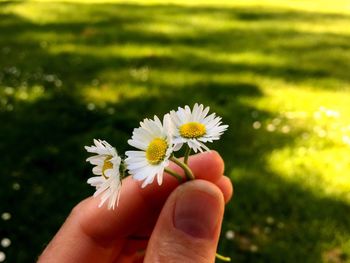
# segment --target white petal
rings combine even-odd
[[[136,175],[131,176],[136,180],[141,181],[145,179],[145,178],[149,176],[149,175],[146,171],[142,170],[140,172],[135,174]]]
[[[150,184],[154,181],[155,175],[155,174],[151,176],[149,176],[147,177],[141,186],[143,188],[149,184]]]
[[[110,192],[108,191],[104,192],[104,193],[101,198],[101,203],[100,201],[99,207],[103,207],[102,206],[105,202],[110,196]]]
[[[93,174],[98,175],[102,175],[102,167],[100,166],[94,166],[92,170]]]
[[[134,147],[142,150],[146,150],[147,149],[147,145],[144,143],[138,140],[128,140],[128,144]]]
[[[175,145],[174,143],[173,151],[177,151],[181,149],[183,145],[183,143],[176,143]]]
[[[149,165],[149,164],[145,159],[141,161],[136,163],[137,162],[129,164],[128,163],[127,168],[130,170],[132,170],[144,167]]]
[[[200,142],[201,147],[205,149],[206,151],[210,151],[210,150],[205,144],[201,143]]]
[[[179,109],[177,113],[178,116],[181,122],[180,121],[180,125],[189,121],[186,113],[184,109],[180,108]]]
[[[210,109],[210,107],[206,107],[202,112],[199,118],[199,121],[202,122],[207,115]]]
[[[170,113],[171,119],[175,126],[177,127],[181,125],[181,122],[179,118],[177,113],[175,111],[171,111]]]
[[[126,153],[125,154],[129,157],[133,158],[134,157],[141,157],[145,158],[145,156],[146,156],[144,151],[126,151]]]
[[[105,180],[102,176],[95,176],[97,177],[92,177],[87,180],[87,183],[95,187],[102,184]]]
[[[164,169],[162,169],[158,171],[157,175],[157,179],[158,185],[162,185],[163,179],[163,177]]]

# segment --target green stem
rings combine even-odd
[[[188,162],[188,159],[190,155],[191,151],[191,149],[187,144],[187,147],[184,158],[184,162],[187,166]]]
[[[170,158],[171,162],[172,161],[183,169],[188,180],[192,180],[195,179],[195,178],[192,172],[188,166],[177,158],[173,156],[171,157]]]
[[[127,176],[126,172],[127,170],[127,166],[125,162],[123,161],[125,160],[122,160],[119,167],[120,177],[122,179],[126,177]]]
[[[221,255],[218,253],[216,253],[216,258],[223,261],[227,262],[231,262],[231,258],[230,257],[226,257]]]
[[[164,171],[169,174],[175,177],[179,182],[180,184],[182,181],[182,177],[174,171],[173,170],[169,168],[165,168],[165,169]]]

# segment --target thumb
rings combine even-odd
[[[200,263],[215,262],[215,257],[224,211],[224,201],[223,194],[217,186],[207,181],[201,180],[194,180],[177,187],[169,197],[164,205],[152,234],[146,251],[145,262],[184,262],[189,263],[193,262]]]

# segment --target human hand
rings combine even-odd
[[[114,210],[109,210],[104,206],[98,209],[99,198],[87,198],[74,208],[64,224],[39,258],[39,263],[52,262],[63,262],[67,263],[76,262],[116,262],[120,263],[143,262],[192,262],[201,263],[214,262],[223,217],[224,205],[231,198],[233,190],[231,182],[227,177],[223,176],[224,164],[218,153],[213,151],[191,156],[189,160],[189,165],[197,179],[178,186],[178,182],[171,176],[165,176],[163,185],[159,186],[155,184],[150,185],[146,188],[141,189],[138,182],[129,177],[123,180],[123,184],[119,206]],[[182,170],[175,166],[170,167],[181,174]]]

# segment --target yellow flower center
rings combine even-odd
[[[111,163],[110,161],[112,158],[113,157],[109,155],[109,157],[108,155],[104,161],[102,168],[102,174],[107,180],[107,176],[105,175],[105,171],[109,169],[112,169],[113,167],[112,161]]]
[[[190,122],[183,125],[179,128],[180,134],[182,137],[187,138],[197,138],[202,136],[205,135],[206,131],[206,129],[205,125],[202,124],[197,122]]]
[[[166,140],[165,140],[161,138],[154,138],[150,143],[146,151],[146,157],[149,163],[153,165],[159,164],[160,162],[164,160],[168,146]]]

